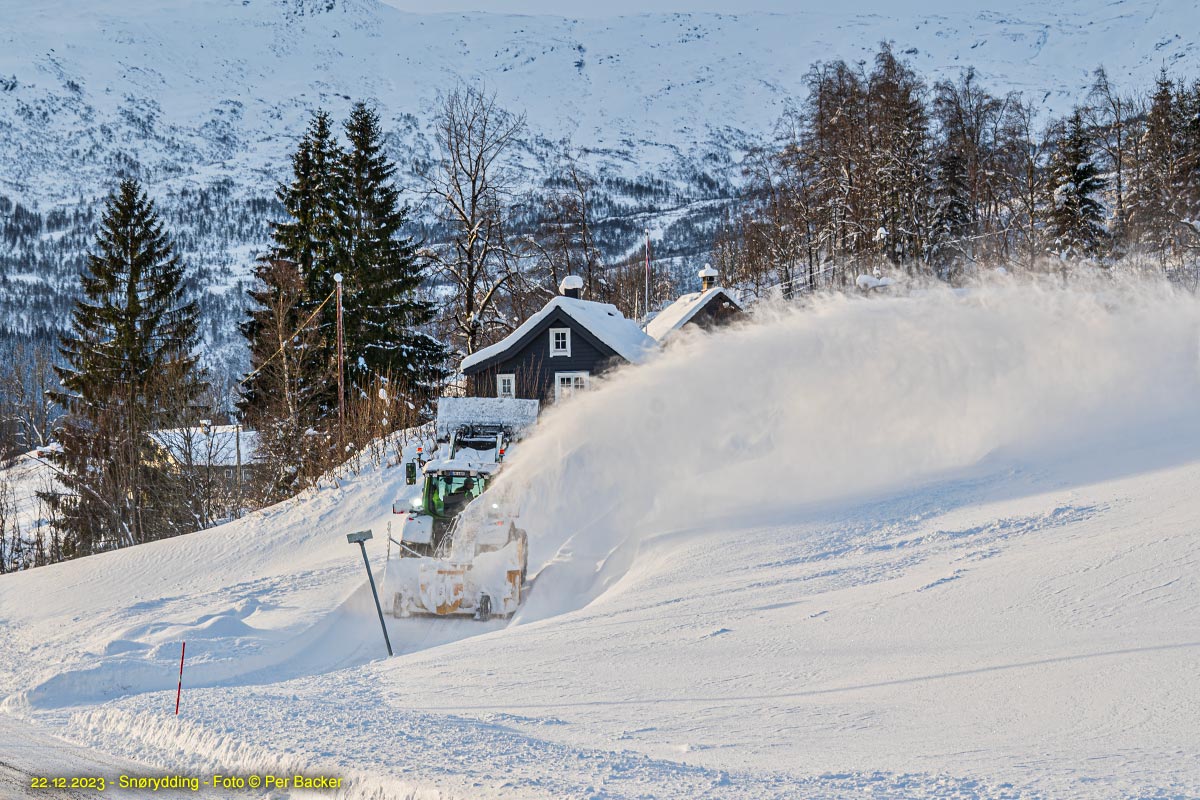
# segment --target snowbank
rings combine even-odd
[[[515,432],[522,432],[530,428],[536,423],[539,405],[537,399],[501,398],[448,397],[439,399],[435,426],[437,439],[447,439],[461,426],[475,423],[507,425]]]

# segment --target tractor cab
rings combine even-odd
[[[470,461],[463,459],[442,459],[426,462],[423,467],[423,485],[420,497],[413,501],[403,525],[400,544],[412,555],[432,555],[438,548],[454,520],[470,502],[482,494],[499,469],[500,464],[494,462]]]

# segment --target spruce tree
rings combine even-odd
[[[427,389],[444,375],[445,347],[419,330],[432,321],[436,309],[416,296],[424,276],[411,238],[403,235],[409,212],[392,180],[396,169],[383,152],[383,137],[376,111],[359,102],[344,125],[348,145],[338,169],[338,238],[336,254],[337,271],[342,274],[347,386],[366,387],[374,376],[391,376],[403,391]]]
[[[1096,256],[1106,234],[1103,222],[1103,208],[1098,197],[1107,185],[1094,159],[1092,139],[1084,124],[1082,115],[1077,109],[1067,121],[1061,132],[1051,164],[1051,183],[1053,203],[1050,213],[1050,223],[1055,249],[1062,259]]]
[[[312,276],[328,269],[336,221],[335,202],[336,169],[342,155],[333,133],[329,115],[322,109],[314,113],[292,159],[292,181],[277,188],[276,195],[287,214],[287,219],[273,225],[271,255],[276,260],[288,260],[295,263],[307,280],[313,280]],[[310,294],[324,296],[329,292],[320,293],[320,284],[309,283]]]
[[[74,305],[71,330],[61,338],[62,367],[55,367],[63,389],[55,397],[67,412],[58,435],[63,447],[59,460],[72,501],[62,503],[68,557],[182,533],[189,529],[187,511],[168,496],[167,476],[157,467],[148,434],[155,429],[190,423],[188,409],[204,390],[195,355],[198,308],[186,299],[183,268],[152,203],[134,180],[127,180],[108,198],[94,250],[81,277],[82,296]]]
[[[939,276],[945,279],[955,278],[962,270],[970,250],[966,242],[973,230],[972,207],[970,200],[970,190],[964,160],[957,149],[948,145],[938,160],[935,179],[936,191],[936,202],[931,236],[932,242],[930,261],[939,270]]]
[[[259,500],[270,501],[292,495],[333,462],[326,420],[337,412],[334,302],[323,303],[333,291],[334,257],[338,235],[337,196],[338,166],[342,156],[327,113],[318,109],[292,155],[292,180],[279,186],[276,195],[288,216],[273,225],[271,249],[255,266],[255,284],[248,293],[252,303],[242,330],[249,344],[251,373],[243,385],[243,396],[239,405],[247,425],[258,430],[266,477]]]
[[[334,254],[337,231],[337,166],[342,158],[326,111],[315,112],[292,157],[292,180],[278,187],[276,194],[288,217],[273,225],[271,249],[255,268],[256,284],[248,293],[252,301],[248,321],[241,326],[250,348],[252,376],[245,382],[241,410],[252,416],[272,401],[271,395],[279,390],[279,386],[263,386],[271,377],[254,372],[280,348],[278,325],[282,325],[293,331],[316,310],[333,290]],[[332,302],[326,304],[313,320],[319,335],[306,343],[305,363],[312,371],[309,388],[318,395],[317,408],[336,408],[335,337],[335,316]],[[293,297],[295,290],[289,273],[275,267],[280,262],[292,264],[304,287],[299,297]],[[287,296],[287,319],[275,320],[280,296]],[[284,343],[294,349],[300,345],[294,341]],[[303,420],[306,425],[316,424],[316,419]]]
[[[1174,256],[1182,264],[1188,260],[1189,250],[1195,250],[1200,242],[1200,224],[1195,222],[1200,212],[1200,83],[1195,90],[1196,99],[1181,85],[1173,86],[1164,70],[1158,79],[1145,120],[1145,130],[1136,159],[1136,179],[1131,189],[1131,225],[1140,243],[1154,253],[1165,267]]]

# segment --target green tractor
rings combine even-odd
[[[406,484],[415,485],[420,477],[422,488],[420,497],[412,501],[409,508],[392,510],[406,515],[398,544],[402,556],[434,556],[455,520],[467,505],[485,491],[501,469],[509,446],[537,421],[538,401],[503,398],[441,398],[436,426],[439,445],[438,453],[431,460],[422,460],[421,455],[406,464]]]
[[[392,510],[406,515],[398,539],[390,539],[382,593],[394,617],[468,615],[483,622],[495,616],[510,617],[522,602],[526,589],[528,547],[527,534],[516,525],[517,512],[505,502],[476,502],[500,473],[509,445],[537,421],[537,400],[462,398],[443,398],[439,403],[437,429],[439,448],[436,458],[426,461],[419,457],[406,464],[406,483],[414,486],[421,479],[421,492],[405,511]]]

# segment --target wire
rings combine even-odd
[[[273,354],[255,369],[246,375],[237,385],[244,385],[267,366],[276,356],[280,355],[289,344],[306,328],[308,324],[335,295],[337,290],[335,289],[326,297],[292,335],[287,338]]]

